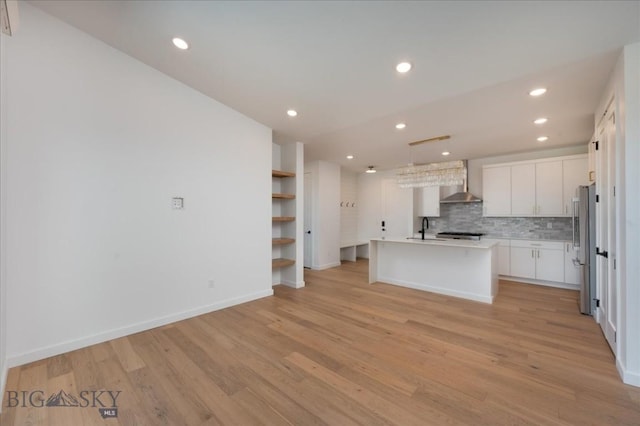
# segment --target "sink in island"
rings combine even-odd
[[[470,241],[466,240],[420,239],[386,239],[376,238],[369,241],[369,283],[381,282],[488,303],[492,303],[498,291],[498,243],[493,240]]]

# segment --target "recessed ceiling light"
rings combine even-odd
[[[366,173],[376,173],[375,166],[368,166],[368,170],[367,168]]]
[[[185,50],[189,48],[189,46],[187,42],[180,38],[176,37],[172,39],[172,41],[175,47],[179,48],[177,49]]]
[[[446,156],[450,155],[450,152],[449,151],[446,151],[442,152],[443,157],[444,156]]]
[[[287,115],[291,117],[296,117],[298,114],[296,110],[290,109],[287,111]]]
[[[405,73],[409,71],[412,67],[411,63],[407,62],[402,62],[398,64],[397,63],[396,70],[401,73]]]
[[[537,141],[542,142],[549,140],[547,136],[541,136],[537,138]]]
[[[535,97],[543,95],[548,90],[545,88],[537,88],[530,91],[529,94],[530,95]]]
[[[549,120],[546,118],[539,118],[535,120],[534,119],[534,124],[536,124],[538,125],[546,123]]]
[[[346,158],[350,160],[354,158],[354,156],[352,155],[347,155]]]
[[[405,123],[399,123],[395,125],[395,128],[398,129],[403,129],[407,126],[406,125]]]

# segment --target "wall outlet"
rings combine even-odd
[[[184,198],[180,197],[175,197],[173,198],[172,199],[172,208],[175,209],[184,209]]]
[[[209,280],[208,283],[208,287],[209,289],[213,289],[215,287],[215,283],[214,280]]]

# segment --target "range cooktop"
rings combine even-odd
[[[481,233],[459,232],[450,232],[446,231],[448,232],[443,232],[436,234],[436,237],[441,238],[453,239],[474,240],[480,240],[483,234]]]

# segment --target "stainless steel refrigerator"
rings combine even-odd
[[[578,199],[574,199],[573,218],[573,243],[577,256],[573,261],[575,265],[581,268],[580,296],[579,301],[581,313],[591,315],[595,312],[596,286],[596,265],[595,216],[596,212],[595,203],[596,199],[595,190],[595,184],[587,186],[578,186]]]

